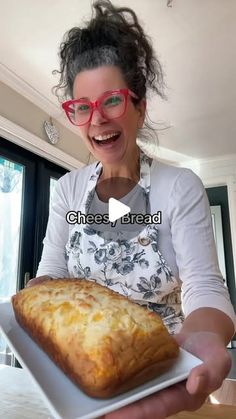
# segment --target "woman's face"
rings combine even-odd
[[[88,124],[78,127],[84,142],[89,150],[95,158],[103,163],[114,164],[124,161],[132,161],[136,154],[135,152],[137,148],[136,142],[137,132],[143,125],[145,114],[146,103],[144,99],[135,107],[129,95],[127,101],[127,107],[124,115],[113,120],[109,120],[103,117],[97,109],[94,110],[92,118]],[[117,89],[128,88],[126,83],[119,68],[115,66],[103,66],[95,69],[82,71],[75,78],[73,89],[73,99],[87,98],[91,101],[95,101],[102,96],[105,92]],[[118,138],[109,144],[101,142],[97,143],[94,137],[112,135],[113,133],[119,134]]]

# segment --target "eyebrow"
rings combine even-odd
[[[99,98],[109,93],[112,93],[114,91],[119,90],[121,89],[112,89],[108,90],[104,92],[100,95],[99,95],[98,99]],[[91,100],[87,97],[81,97],[74,100],[85,100],[89,101]]]
[[[84,99],[89,101],[91,100],[87,97],[81,97],[74,100],[80,100]]]

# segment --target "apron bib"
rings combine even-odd
[[[170,333],[178,333],[184,318],[181,309],[181,292],[179,283],[172,273],[158,248],[158,229],[156,224],[148,224],[131,239],[125,238],[122,231],[114,233],[114,241],[111,237],[107,238],[98,231],[93,229],[90,225],[76,224],[71,231],[69,240],[66,245],[66,254],[69,276],[91,279],[131,299],[140,304],[145,305],[151,310],[160,315]],[[146,200],[146,213],[150,213],[149,197],[150,185],[150,168],[152,160],[140,150],[140,179],[139,184],[143,189]],[[99,161],[94,174],[89,179],[86,193],[79,210],[87,215],[95,192],[96,184],[102,169],[102,165]]]

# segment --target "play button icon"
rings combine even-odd
[[[87,212],[88,218],[83,223],[91,228],[91,236],[95,232],[106,241],[126,240],[132,239],[141,233],[147,224],[139,219],[150,213],[150,209],[149,200],[144,190],[139,183],[128,178],[118,177],[113,177],[98,182],[90,194]],[[85,234],[89,234],[87,229]],[[136,219],[137,214],[138,220]]]
[[[108,210],[109,220],[110,222],[114,222],[130,212],[131,210],[129,206],[124,204],[120,201],[116,199],[111,197],[108,202]]]

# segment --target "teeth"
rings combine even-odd
[[[116,132],[115,133],[104,135],[95,136],[94,139],[100,141],[106,140],[112,138],[114,136],[119,134],[120,133]]]

